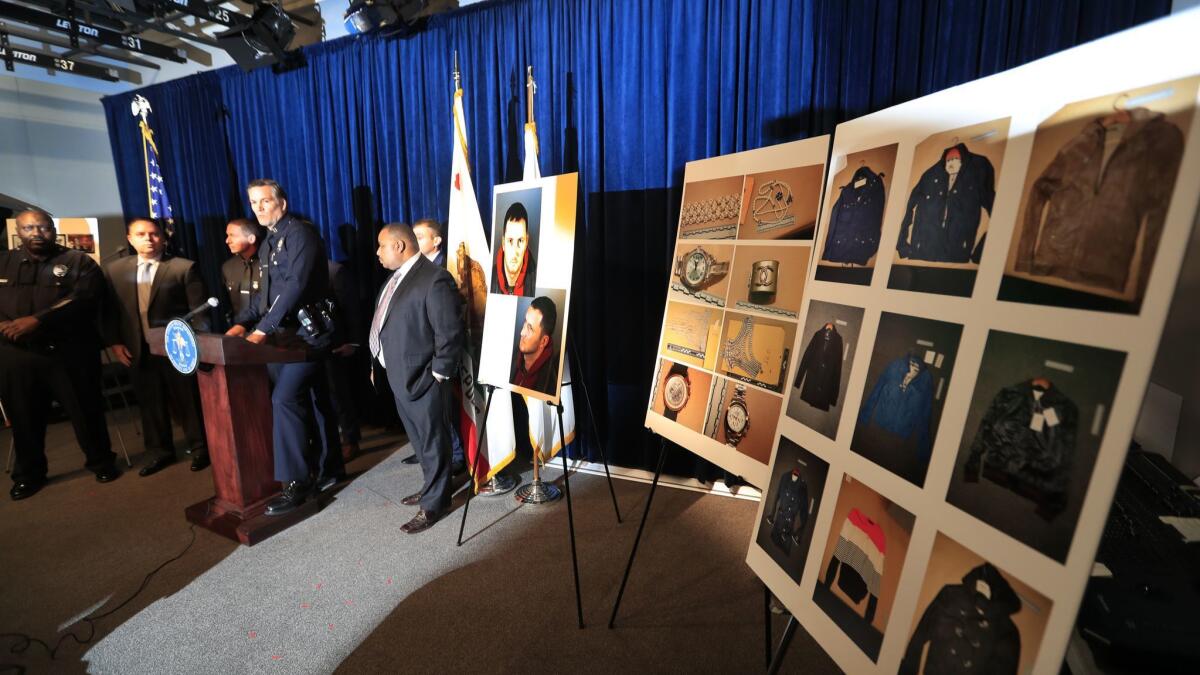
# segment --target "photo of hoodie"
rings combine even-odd
[[[968,674],[1009,675],[1029,672],[1039,649],[1052,604],[1046,597],[943,534],[938,533],[931,553],[906,649],[898,669],[904,675]]]

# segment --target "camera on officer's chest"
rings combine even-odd
[[[297,313],[297,318],[302,327],[314,338],[319,337],[334,330],[334,306],[331,300],[326,299],[301,307]]]

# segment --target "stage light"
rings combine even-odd
[[[344,14],[344,25],[349,34],[361,34],[384,28],[396,22],[399,16],[394,5],[388,0],[353,0]]]
[[[236,25],[216,36],[218,43],[244,70],[248,71],[258,67],[280,63],[287,64],[295,59],[295,53],[289,53],[285,51],[295,37],[295,26],[279,4],[265,3],[258,6],[249,20]]]

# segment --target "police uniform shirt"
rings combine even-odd
[[[86,253],[55,245],[44,260],[39,260],[28,254],[24,247],[8,251],[0,251],[0,322],[33,315],[40,320],[40,327],[17,344],[27,347],[49,349],[64,343],[100,343],[96,327],[97,309],[104,292],[104,277],[98,264]],[[0,340],[8,341],[1,335]]]
[[[291,328],[297,325],[296,313],[301,307],[326,299],[329,289],[329,281],[324,242],[314,225],[286,214],[267,235],[263,248],[259,252],[261,265],[260,290],[256,298],[234,321],[250,329],[270,335],[280,328]]]
[[[237,317],[251,302],[254,295],[259,290],[261,274],[261,262],[257,251],[248,260],[239,255],[235,255],[226,261],[222,267],[222,276],[231,304],[233,315]]]

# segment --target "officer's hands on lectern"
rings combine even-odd
[[[240,337],[245,335],[247,331],[245,327],[240,325],[234,325],[224,334],[227,336]]]

